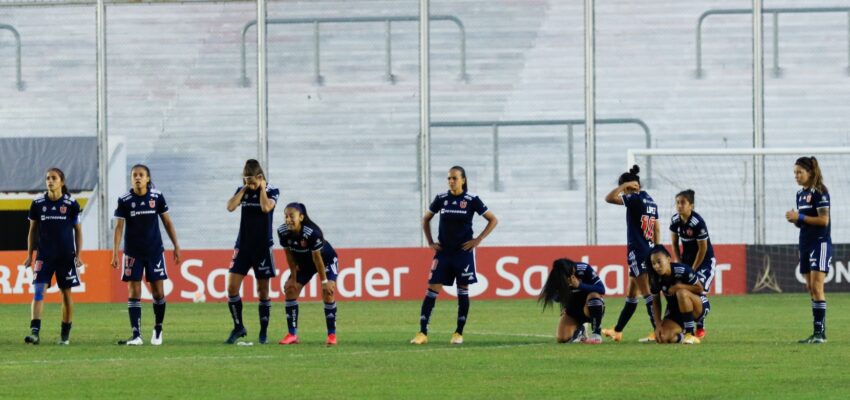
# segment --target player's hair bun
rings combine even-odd
[[[630,173],[634,175],[638,175],[640,171],[640,170],[639,166],[635,164],[635,165],[631,166],[633,167],[629,170]]]

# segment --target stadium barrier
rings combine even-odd
[[[799,251],[797,245],[753,245],[747,247],[747,288],[749,293],[794,292],[807,292],[804,278],[799,271]],[[829,271],[825,279],[825,292],[850,292],[850,261],[846,256],[850,250],[850,244],[834,244],[833,249],[833,256]]]
[[[625,245],[612,246],[512,247],[484,247],[476,250],[478,283],[470,287],[470,294],[479,299],[518,298],[533,298],[539,293],[552,261],[560,256],[591,263],[605,282],[610,296],[624,295],[628,279]],[[337,284],[337,296],[344,300],[419,300],[424,295],[434,252],[426,248],[384,248],[380,249],[339,249],[339,274]],[[168,301],[226,301],[226,279],[233,250],[184,250],[180,266],[167,263],[173,259],[170,251],[165,252],[169,279],[165,286]],[[80,274],[82,285],[74,289],[76,302],[126,302],[127,288],[119,279],[123,270],[110,268],[111,251],[83,251],[83,260],[87,264]],[[746,245],[715,245],[715,251],[718,259],[717,272],[712,291],[716,294],[744,294],[747,288]],[[0,252],[0,303],[29,303],[32,299],[32,271],[22,266],[26,252]],[[283,285],[290,272],[283,267],[285,258],[282,250],[274,251],[279,274],[272,282],[271,298],[277,300],[283,299]],[[320,300],[320,291],[315,279],[304,288],[302,300]],[[243,286],[243,297],[250,301],[257,301],[253,277],[247,277]],[[59,301],[58,289],[54,286],[48,290],[47,301]],[[447,287],[445,291],[452,296],[456,294],[454,287]],[[143,298],[150,299],[150,293],[144,288]]]

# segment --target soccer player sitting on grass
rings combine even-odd
[[[658,343],[671,343],[700,344],[700,339],[695,336],[695,321],[703,318],[710,310],[707,298],[703,295],[704,289],[696,274],[689,265],[672,262],[669,252],[661,245],[657,245],[650,251],[650,257],[652,268],[650,272],[650,282],[651,292],[654,298],[652,315],[656,326],[655,336]],[[661,313],[660,296],[663,292],[666,299],[667,307],[662,321]]]
[[[555,260],[538,300],[543,304],[544,310],[556,302],[560,304],[561,314],[557,328],[556,339],[558,343],[573,343],[598,344],[602,343],[601,324],[604,313],[604,305],[603,296],[606,290],[602,281],[588,264],[576,262],[563,258]],[[591,323],[592,334],[586,338],[583,325],[587,322]]]

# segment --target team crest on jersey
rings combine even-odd
[[[156,201],[154,199],[150,199],[148,203],[150,208],[155,208],[156,204]]]
[[[307,243],[305,239],[302,239],[300,243],[300,244],[302,247],[306,247],[307,245]]]
[[[693,230],[691,229],[687,229],[686,233],[687,233],[688,236],[692,236],[693,234]]]
[[[448,200],[445,200],[444,202],[444,206],[448,205]]]
[[[67,207],[65,206],[61,206],[59,209],[60,213],[62,214],[66,214],[67,210]]]
[[[131,208],[135,208],[136,206],[136,204],[131,202]]]
[[[462,200],[459,204],[460,208],[465,209],[467,205],[467,202],[464,200]]]
[[[46,212],[47,211],[47,207],[45,206],[42,207],[42,212]]]
[[[810,194],[809,193],[806,197],[806,202],[809,203],[811,202],[812,195]]]

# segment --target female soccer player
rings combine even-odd
[[[799,241],[799,270],[806,278],[806,287],[811,295],[814,331],[812,335],[799,341],[799,343],[826,343],[825,323],[826,303],[824,288],[824,280],[829,271],[832,255],[832,248],[830,214],[830,203],[828,190],[824,183],[818,160],[814,157],[800,157],[795,162],[794,173],[797,184],[803,187],[796,195],[797,210],[791,210],[785,213],[786,219],[800,228]]]
[[[436,253],[432,264],[428,290],[422,304],[420,320],[420,330],[409,343],[420,345],[427,343],[428,323],[438,295],[443,285],[452,285],[457,279],[458,309],[457,327],[450,341],[451,344],[463,344],[463,331],[469,311],[469,300],[468,285],[477,282],[475,267],[475,249],[496,227],[498,220],[478,196],[467,191],[468,187],[465,171],[461,166],[453,166],[448,173],[448,191],[436,196],[422,220],[422,225],[428,244]],[[473,237],[472,221],[475,213],[483,216],[489,222],[478,237]],[[436,213],[440,213],[438,242],[433,241],[430,224],[431,220]]]
[[[29,229],[27,245],[27,257],[23,264],[28,268],[33,266],[35,295],[31,308],[31,334],[25,337],[25,343],[40,344],[40,332],[44,293],[49,286],[54,275],[62,296],[62,322],[59,345],[68,345],[72,322],[73,306],[70,288],[81,285],[76,268],[83,265],[79,253],[82,246],[82,229],[79,217],[81,210],[79,204],[69,193],[65,183],[65,174],[59,169],[54,167],[47,170],[46,179],[47,192],[39,196],[32,202],[29,212]],[[32,258],[34,250],[37,250],[37,256],[33,265]],[[36,235],[38,240],[36,249]]]
[[[663,245],[659,244],[652,248],[650,258],[652,267],[649,273],[651,284],[651,291],[657,300],[653,303],[652,316],[656,327],[655,338],[658,343],[669,343],[700,344],[700,339],[695,336],[695,321],[704,317],[710,311],[710,306],[707,302],[707,298],[703,295],[704,289],[696,274],[688,265],[672,262],[669,254]],[[667,307],[662,321],[660,303],[662,293],[666,299]]]
[[[716,267],[716,260],[705,221],[699,214],[694,211],[694,204],[695,192],[689,189],[678,193],[675,197],[677,212],[672,218],[670,226],[672,247],[674,259],[690,266],[696,273],[707,294],[710,290]],[[704,321],[700,319],[697,323],[696,337],[701,338],[705,336]],[[679,245],[680,239],[682,244],[681,252]]]
[[[157,216],[161,220],[174,247],[174,264],[180,264],[180,249],[173,224],[168,214],[168,206],[162,192],[154,188],[149,168],[141,163],[131,168],[132,187],[129,192],[120,197],[114,215],[117,220],[114,236],[113,254],[111,264],[113,268],[119,268],[118,253],[123,233],[124,239],[124,252],[122,281],[128,282],[128,309],[132,332],[132,338],[117,342],[123,345],[142,345],[141,328],[141,282],[143,274],[149,283],[152,295],[155,324],[151,339],[151,345],[162,345],[162,326],[166,308],[166,304],[163,281],[168,279],[164,257],[164,249]]]
[[[588,264],[576,262],[563,258],[554,261],[551,271],[538,298],[539,302],[543,303],[544,310],[556,302],[560,304],[561,314],[556,335],[557,343],[569,343],[582,342],[586,344],[602,344],[602,337],[600,333],[601,321],[604,314],[604,301],[605,287],[602,281]],[[584,322],[591,322],[592,334],[585,338],[583,334],[583,326]]]
[[[239,293],[243,280],[250,270],[253,269],[260,299],[259,308],[260,330],[258,342],[262,344],[267,343],[267,329],[269,324],[271,303],[269,296],[270,279],[276,276],[275,266],[272,250],[274,244],[273,235],[273,212],[279,196],[279,190],[266,182],[263,170],[257,160],[248,159],[243,168],[243,184],[227,202],[227,210],[231,212],[241,205],[241,220],[228,277],[228,306],[234,323],[234,327],[225,343],[230,344],[247,335],[247,331],[243,323],[242,314],[243,303]]]
[[[660,237],[660,227],[657,223],[658,215],[657,205],[649,194],[641,189],[638,166],[634,165],[630,170],[619,177],[618,186],[606,195],[605,202],[618,205],[624,205],[627,210],[627,247],[628,255],[627,259],[630,271],[630,277],[625,305],[620,315],[616,326],[612,329],[604,329],[602,333],[619,342],[622,338],[622,332],[637,308],[638,301],[637,296],[643,294],[650,322],[654,324],[651,313],[653,301],[653,297],[649,292],[649,284],[645,274],[650,250]],[[654,341],[653,333],[639,341],[646,342]]]
[[[278,232],[280,243],[284,248],[290,271],[290,275],[285,284],[285,308],[288,332],[278,344],[287,345],[300,343],[297,334],[297,323],[299,308],[297,300],[303,288],[317,273],[321,282],[327,331],[326,345],[337,345],[336,320],[337,308],[335,300],[336,281],[338,268],[338,257],[330,243],[325,240],[320,227],[309,218],[305,204],[294,202],[285,207],[285,223],[279,227]]]

